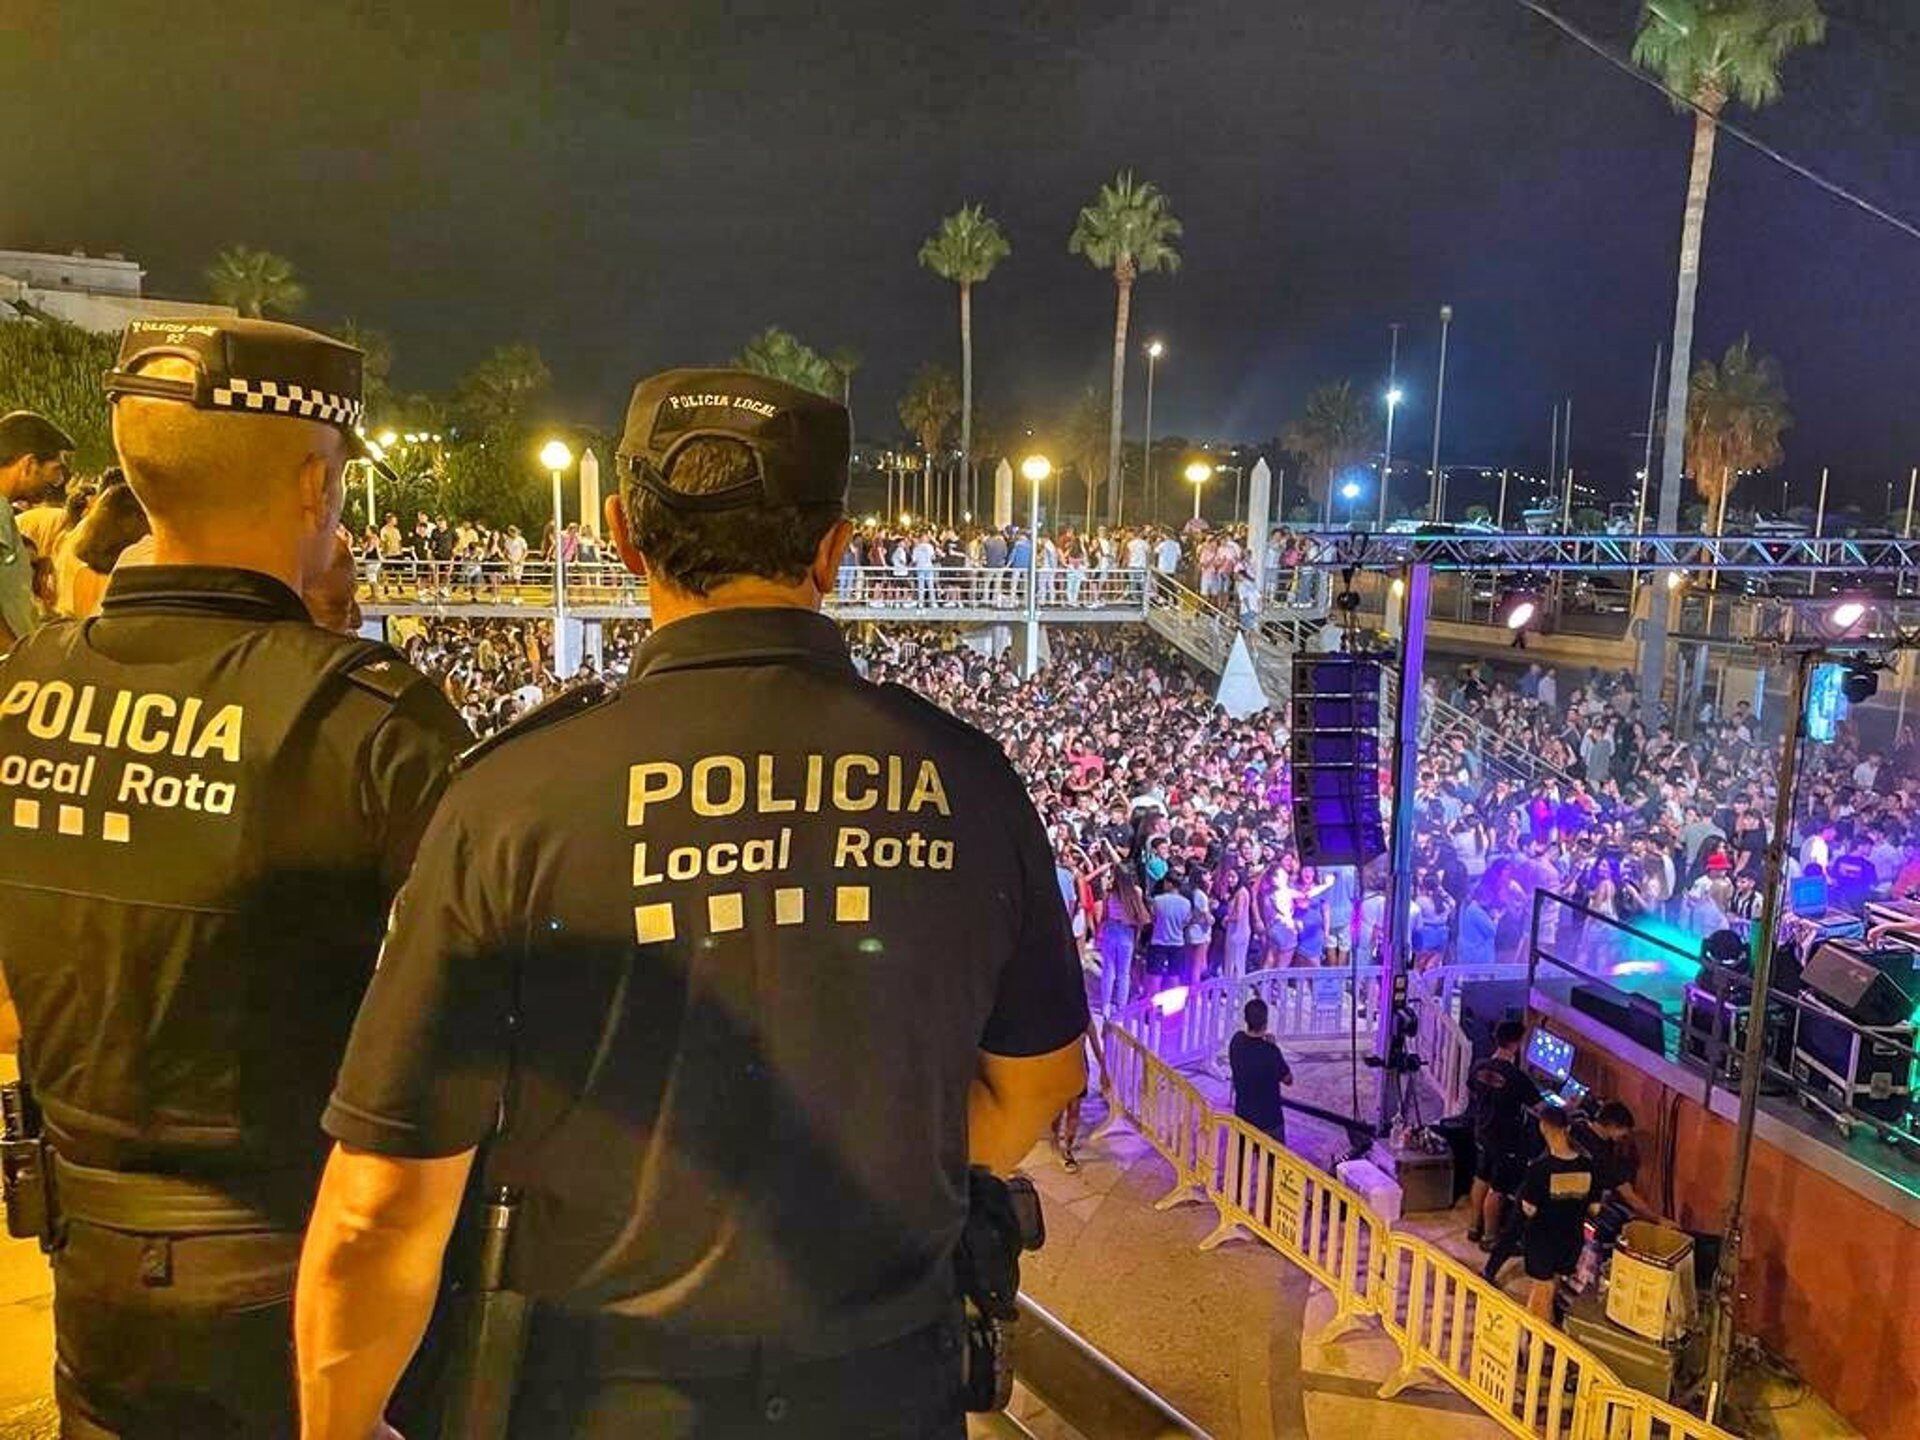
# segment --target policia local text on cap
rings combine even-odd
[[[0,966],[19,1006],[23,1069],[45,1121],[43,1141],[9,1148],[52,1186],[13,1194],[12,1217],[39,1235],[52,1260],[62,1434],[72,1436],[287,1437],[297,1427],[288,1350],[298,1244],[326,1154],[318,1120],[376,956],[387,911],[454,755],[471,739],[440,692],[384,646],[319,629],[299,595],[333,560],[345,461],[359,449],[360,352],[310,331],[266,321],[189,319],[135,322],[106,381],[120,462],[153,527],[155,565],[116,571],[95,620],[42,625],[0,663]]]
[[[905,690],[863,681],[822,605],[851,534],[844,512],[849,423],[841,406],[754,374],[679,370],[641,382],[631,399],[607,523],[627,565],[648,575],[655,627],[618,694],[550,706],[462,764],[422,844],[324,1122],[336,1139],[302,1261],[297,1327],[304,1433],[314,1440],[365,1440],[427,1324],[442,1256],[479,1146],[487,1192],[515,1215],[504,1280],[533,1307],[511,1435],[955,1438],[965,1433],[955,1252],[969,1217],[970,1162],[1007,1173],[1083,1083],[1083,985],[1042,826],[998,746]]]

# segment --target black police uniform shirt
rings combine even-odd
[[[374,1152],[423,1159],[468,1151],[506,1122],[488,1157],[488,1185],[511,1185],[523,1196],[513,1246],[516,1287],[568,1310],[625,1315],[624,1335],[666,1343],[744,1341],[822,1357],[877,1345],[940,1318],[952,1301],[951,1252],[967,1211],[967,1098],[980,1050],[1015,1058],[1047,1054],[1077,1041],[1089,1023],[1084,988],[1044,832],[1014,771],[995,743],[910,692],[859,678],[836,625],[810,611],[757,609],[710,612],[664,626],[639,648],[629,683],[608,703],[514,736],[458,772],[424,840],[357,1025],[325,1125],[339,1141]]]
[[[379,947],[387,911],[455,755],[472,738],[439,691],[385,647],[314,627],[300,598],[277,579],[233,568],[141,567],[115,573],[96,619],[45,625],[0,661],[0,963],[21,1014],[24,1059],[57,1151],[74,1163],[116,1170],[220,1177],[290,1226],[302,1224],[327,1147],[318,1122]]]

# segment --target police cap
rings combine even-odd
[[[349,456],[381,463],[358,430],[363,416],[363,352],[355,347],[300,326],[257,319],[200,316],[135,320],[125,329],[116,366],[104,376],[109,399],[130,395],[183,402],[204,409],[305,418],[332,426],[346,438]],[[140,372],[143,363],[162,356],[186,360],[196,372],[193,380],[171,379]]]
[[[632,394],[617,458],[630,480],[669,508],[716,512],[761,504],[823,505],[844,504],[848,482],[850,424],[847,410],[839,403],[764,375],[741,370],[678,369],[641,380]],[[666,481],[676,456],[692,441],[705,438],[724,439],[742,443],[755,457],[757,473],[750,479],[718,491],[691,493],[675,489]]]
[[[76,449],[75,443],[69,435],[43,416],[28,410],[17,410],[0,417],[0,465],[10,464],[23,456],[54,457]]]

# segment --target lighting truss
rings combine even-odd
[[[1306,536],[1301,564],[1315,568],[1395,569],[1421,563],[1441,572],[1500,570],[1617,572],[1644,570],[1747,572],[1778,571],[1856,575],[1920,567],[1920,539],[1813,537],[1792,538],[1747,536],[1394,534],[1355,532]]]

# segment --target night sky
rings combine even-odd
[[[952,289],[915,264],[916,247],[945,212],[977,199],[1007,227],[1014,255],[976,295],[976,362],[983,404],[1010,423],[1048,425],[1084,385],[1105,386],[1113,286],[1065,248],[1077,207],[1123,165],[1165,189],[1187,228],[1181,273],[1144,277],[1136,293],[1134,341],[1164,335],[1155,431],[1255,441],[1277,433],[1313,384],[1342,377],[1383,388],[1389,321],[1403,321],[1401,456],[1426,453],[1439,303],[1453,303],[1446,458],[1545,468],[1551,404],[1573,396],[1575,466],[1622,492],[1638,463],[1654,344],[1668,337],[1690,121],[1508,0],[903,4],[848,0],[380,5],[13,3],[0,65],[7,120],[0,156],[0,247],[123,251],[147,265],[149,292],[201,299],[212,252],[237,240],[288,254],[311,286],[314,323],[354,317],[394,336],[400,389],[443,387],[496,342],[532,341],[555,369],[555,417],[611,428],[634,377],[674,363],[722,362],[755,329],[778,322],[818,347],[857,346],[856,419],[888,428],[907,375],[927,358],[958,364]],[[1808,504],[1820,465],[1834,466],[1836,491],[1881,503],[1887,478],[1920,461],[1920,246],[1723,138],[1710,202],[1697,352],[1717,354],[1744,330],[1781,361],[1796,413],[1785,473]],[[1825,46],[1789,60],[1782,103],[1738,118],[1771,142],[1908,218],[1920,216],[1920,18],[1910,0],[1838,0]],[[1560,11],[1624,52],[1638,8],[1629,0],[1561,0]],[[1143,369],[1130,374],[1129,434],[1137,437]]]

